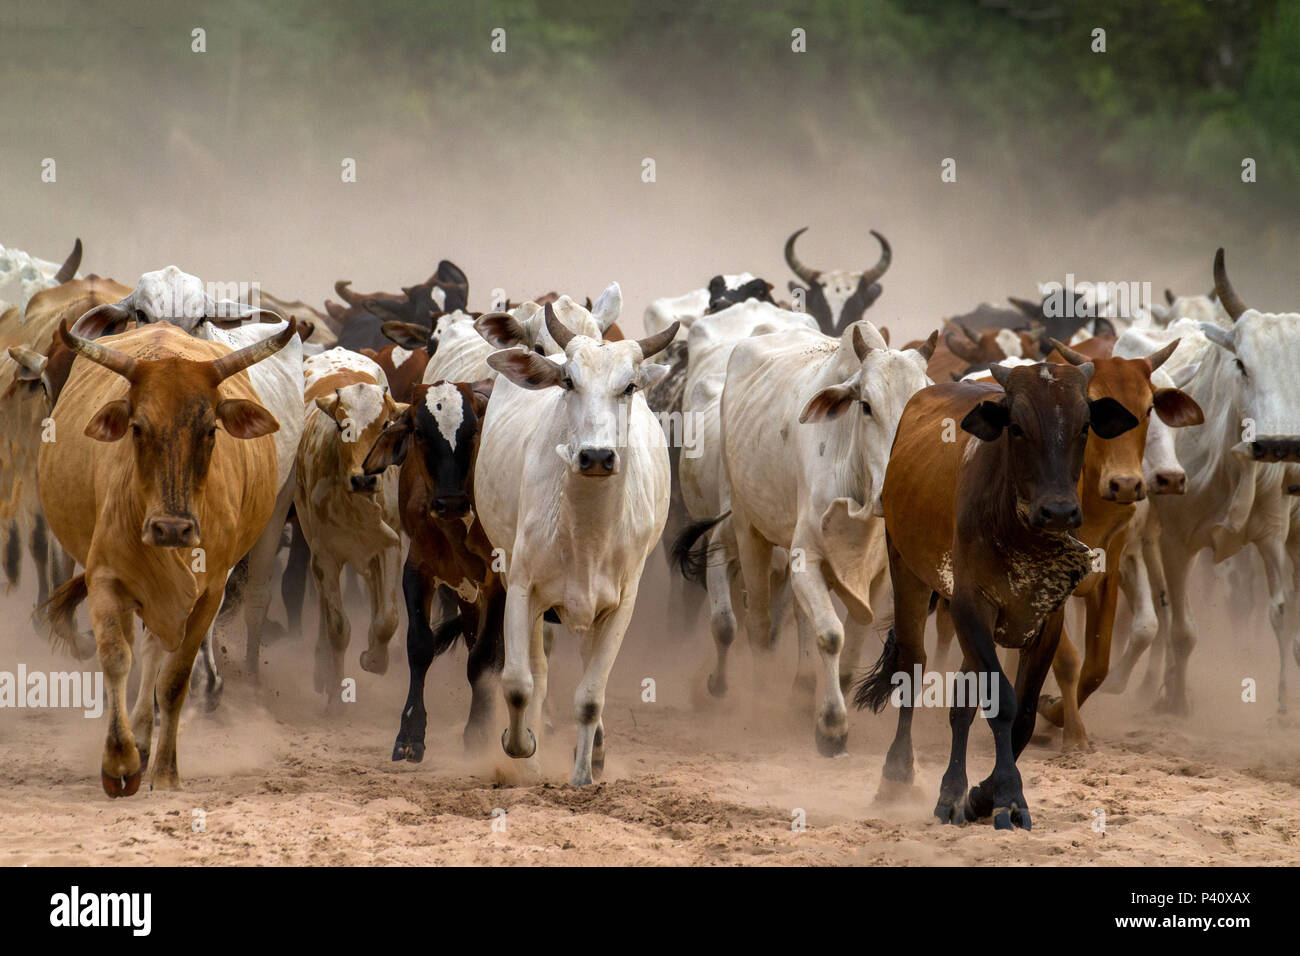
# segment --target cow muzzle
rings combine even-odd
[[[1101,496],[1104,500],[1121,504],[1131,504],[1145,499],[1146,495],[1145,483],[1140,476],[1128,475],[1114,475],[1102,480]]]
[[[141,538],[144,544],[158,547],[173,548],[198,546],[200,539],[197,520],[187,516],[157,516],[146,519],[142,532]]]
[[[583,448],[578,453],[575,460],[578,472],[584,476],[593,477],[605,477],[615,474],[618,469],[618,457],[616,451],[610,448]]]
[[[353,492],[365,494],[372,494],[377,490],[378,479],[378,475],[370,475],[360,474],[350,476],[350,487]]]
[[[1031,512],[1031,525],[1037,529],[1049,531],[1064,531],[1079,527],[1082,523],[1082,513],[1077,499],[1064,499],[1059,499],[1040,501]]]
[[[468,496],[462,493],[461,494],[436,497],[432,500],[430,509],[438,518],[449,519],[459,518],[468,513],[470,504]]]
[[[1300,436],[1258,436],[1254,442],[1242,442],[1232,448],[1235,453],[1256,461],[1273,462],[1300,462]]]
[[[1176,470],[1163,470],[1156,472],[1153,478],[1152,493],[1159,495],[1185,495],[1187,478],[1185,471],[1178,469]]]

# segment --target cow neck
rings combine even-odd
[[[1187,492],[1189,496],[1217,489],[1223,490],[1225,499],[1230,496],[1248,463],[1239,459],[1229,450],[1241,441],[1242,424],[1239,410],[1234,403],[1235,393],[1229,377],[1238,375],[1232,354],[1211,341],[1201,357],[1201,370],[1181,388],[1203,409],[1207,419],[1204,425],[1194,428],[1176,429],[1174,450],[1187,475]]]

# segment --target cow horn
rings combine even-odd
[[[1051,344],[1065,359],[1068,363],[1077,367],[1087,363],[1091,361],[1091,359],[1054,338],[1049,339]]]
[[[1175,297],[1171,290],[1166,287],[1164,291],[1164,295],[1166,300],[1166,305],[1171,305],[1175,302]]]
[[[989,366],[989,371],[997,384],[1005,390],[1011,369],[998,363],[994,363]]]
[[[649,337],[636,340],[642,352],[643,359],[647,359],[666,348],[674,339],[680,327],[680,321],[674,321],[670,326],[658,333]]]
[[[1160,367],[1173,353],[1179,345],[1180,339],[1174,339],[1164,347],[1147,357],[1148,362],[1152,371]]]
[[[335,288],[336,292],[347,304],[352,306],[363,307],[363,301],[364,297],[360,294],[355,292],[350,289],[351,280],[340,280],[335,283]]]
[[[138,363],[136,358],[88,339],[81,338],[70,331],[66,317],[60,320],[58,332],[60,338],[66,346],[89,360],[122,376],[130,381],[134,376]]]
[[[1238,319],[1247,307],[1237,295],[1230,282],[1227,275],[1224,260],[1224,250],[1221,246],[1216,253],[1213,270],[1215,283],[1215,291],[1220,301],[1234,322]]]
[[[860,325],[853,325],[852,342],[856,357],[860,363],[868,355],[872,348],[864,339]]]
[[[869,285],[881,278],[888,269],[892,261],[892,249],[885,237],[874,229],[869,232],[875,237],[881,246],[881,255],[876,265],[862,274],[861,281]]]
[[[792,234],[785,244],[784,253],[787,264],[798,277],[810,285],[816,282],[820,275],[820,271],[811,269],[803,265],[795,255],[794,249],[797,238],[810,227],[805,226]]]
[[[933,330],[928,339],[915,349],[923,358],[928,363],[933,356],[937,345],[938,335],[938,330]]]
[[[54,276],[54,281],[60,284],[66,283],[74,277],[80,265],[83,249],[81,240],[77,238],[74,245],[74,249]]]
[[[278,352],[297,334],[297,320],[291,317],[288,321],[286,327],[278,333],[238,350],[222,356],[212,361],[211,366],[219,382]]]
[[[557,317],[551,304],[547,303],[544,307],[544,316],[547,331],[560,347],[561,349],[566,351],[569,344],[576,334],[567,328]]]

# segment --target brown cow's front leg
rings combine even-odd
[[[377,674],[386,674],[388,663],[388,646],[398,624],[397,595],[401,557],[399,546],[385,549],[371,559],[366,568],[365,575],[370,603],[371,618],[368,634],[368,647],[360,654],[360,665],[366,671]]]
[[[463,737],[464,748],[469,752],[481,752],[490,741],[490,729],[496,695],[504,662],[503,621],[505,602],[505,589],[498,584],[493,584],[489,593],[481,597],[477,633],[467,660],[467,677],[471,690],[471,705]]]
[[[1054,725],[1064,727],[1062,748],[1064,752],[1086,751],[1090,749],[1078,707],[1078,690],[1081,668],[1081,661],[1077,649],[1067,635],[1063,635],[1057,646],[1052,664],[1052,668],[1062,695],[1054,698],[1042,697],[1038,699],[1038,706],[1043,716]],[[1096,591],[1084,598],[1085,602],[1092,603]],[[1087,616],[1090,622],[1093,615],[1090,607]]]
[[[1015,691],[1019,705],[1013,730],[1013,751],[1017,760],[1032,736],[1035,725],[1041,688],[1049,669],[1058,657],[1064,618],[1064,607],[1048,618],[1037,641],[1020,651]]]
[[[157,790],[179,790],[181,786],[177,764],[177,739],[181,710],[185,700],[196,655],[221,604],[224,591],[224,576],[220,585],[205,592],[200,596],[189,616],[181,646],[167,655],[159,672],[156,691],[161,715],[157,754],[151,779],[151,788]]]
[[[88,576],[87,595],[88,609],[109,696],[109,726],[102,760],[101,781],[105,792],[111,797],[131,796],[137,792],[144,768],[127,719],[126,684],[132,661],[133,617],[125,596],[120,591],[116,581],[104,575]]]
[[[152,738],[155,719],[155,690],[158,673],[167,652],[157,636],[146,629],[140,655],[140,678],[136,700],[131,715],[131,721],[134,739],[140,755],[142,768],[147,768],[152,747]]]

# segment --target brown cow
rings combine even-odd
[[[276,499],[277,465],[273,434],[280,425],[260,403],[245,369],[280,350],[297,331],[291,321],[280,334],[237,351],[219,343],[199,340],[169,324],[156,324],[94,342],[71,335],[65,318],[58,327],[61,340],[79,355],[52,415],[58,440],[43,443],[39,455],[39,495],[52,532],[86,570],[55,591],[46,607],[48,622],[68,628],[77,604],[86,599],[109,694],[109,726],[102,761],[102,784],[109,796],[129,796],[137,791],[152,743],[154,675],[162,723],[152,782],[157,790],[180,787],[176,753],[179,718],[197,650],[220,606],[229,569],[253,546],[271,515]],[[149,632],[142,661],[142,695],[128,723],[125,694],[137,614]]]
[[[1137,419],[1111,397],[1088,400],[1086,390],[1093,368],[1040,364],[1012,369],[992,367],[998,385],[969,382],[943,383],[923,389],[911,398],[900,421],[883,485],[882,499],[894,600],[894,624],[880,660],[858,686],[857,706],[883,708],[900,676],[907,681],[925,664],[924,625],[933,594],[949,600],[969,691],[949,702],[953,749],[935,813],[944,823],[993,817],[995,828],[1030,827],[1030,817],[1016,760],[1033,732],[1039,692],[1060,637],[1064,602],[1089,571],[1089,550],[1069,533],[1083,521],[1077,489],[1090,430],[1111,439],[1137,426]],[[993,729],[997,762],[991,775],[966,795],[966,742],[978,703]],[[917,687],[900,695],[898,730],[883,768],[886,783],[912,783],[911,718]],[[996,646],[1020,648],[1020,663],[1014,690],[999,665]],[[977,700],[972,685],[984,681]]]
[[[496,684],[504,661],[502,630],[505,590],[501,576],[492,567],[492,548],[474,512],[473,477],[481,424],[492,386],[491,379],[472,384],[441,381],[415,388],[408,410],[379,436],[363,464],[367,473],[378,474],[391,465],[400,465],[399,494],[402,527],[412,541],[401,578],[408,618],[407,645],[410,685],[391,759],[420,762],[424,756],[426,719],[424,683],[431,662],[462,636],[470,650],[466,671],[473,697],[464,736],[467,748],[475,749],[487,742]],[[440,612],[435,629],[430,622],[435,595]]]
[[[425,368],[429,359],[429,353],[423,346],[412,349],[396,343],[377,351],[369,348],[362,348],[360,352],[380,366],[386,375],[392,395],[396,401],[405,403],[410,401],[414,388],[421,383]],[[385,323],[384,331],[387,335],[387,326],[399,323]]]
[[[1153,410],[1165,424],[1173,428],[1202,424],[1205,417],[1196,402],[1177,388],[1155,388],[1149,378],[1179,346],[1176,339],[1146,358],[1130,359],[1110,357],[1113,337],[1098,336],[1081,343],[1078,351],[1052,339],[1054,350],[1047,360],[1081,366],[1090,361],[1096,369],[1088,384],[1089,399],[1112,398],[1137,418],[1139,425],[1112,441],[1088,443],[1078,490],[1084,521],[1073,533],[1094,554],[1093,569],[1074,592],[1086,605],[1085,654],[1081,672],[1078,652],[1066,634],[1060,642],[1052,665],[1062,696],[1038,701],[1042,715],[1055,725],[1064,727],[1063,750],[1084,751],[1091,749],[1078,709],[1102,683],[1109,669],[1111,640],[1120,587],[1120,562],[1137,502],[1147,498],[1142,466],[1150,414]],[[1092,354],[1082,354],[1086,345]]]

